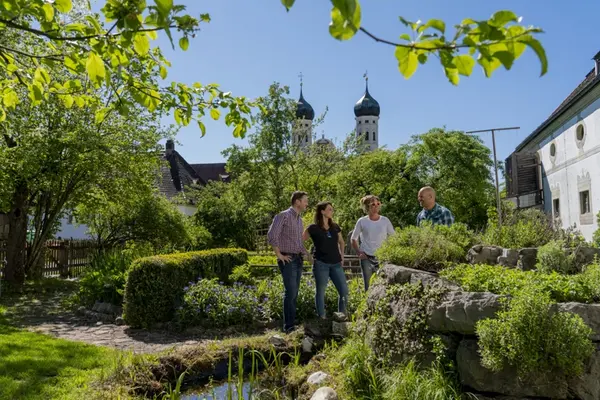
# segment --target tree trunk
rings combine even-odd
[[[5,274],[7,282],[18,286],[23,284],[25,280],[25,268],[26,246],[28,218],[28,187],[24,184],[19,184],[16,189],[13,195],[12,207],[8,214],[9,226],[9,233],[7,241],[6,256],[6,267]]]

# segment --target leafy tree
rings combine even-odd
[[[206,129],[200,119],[208,112],[215,119],[220,118],[220,109],[227,109],[226,124],[234,126],[234,136],[243,136],[248,128],[249,105],[244,98],[236,98],[212,85],[174,83],[161,86],[155,78],[166,79],[169,65],[159,47],[150,45],[162,31],[174,46],[175,41],[184,52],[202,24],[211,21],[208,13],[195,17],[185,14],[185,6],[176,4],[171,0],[154,0],[152,5],[143,0],[107,0],[99,15],[86,15],[82,19],[73,21],[70,14],[73,7],[73,0],[2,0],[0,12],[0,68],[2,72],[0,80],[0,121],[23,99],[16,87],[21,86],[27,89],[34,105],[47,101],[50,93],[58,95],[67,107],[99,106],[96,111],[97,118],[101,121],[109,110],[115,109],[124,114],[128,113],[133,102],[149,109],[172,112],[177,122],[186,125],[196,118],[203,135]],[[400,71],[407,79],[434,54],[439,59],[449,80],[454,84],[458,83],[460,75],[469,76],[477,60],[487,77],[502,64],[508,70],[529,46],[541,61],[543,75],[547,70],[547,61],[544,49],[534,36],[542,31],[538,28],[522,26],[518,17],[512,11],[499,11],[487,20],[464,19],[452,33],[447,32],[445,21],[432,19],[424,23],[399,19],[410,31],[401,35],[401,43],[379,38],[361,24],[362,10],[359,0],[332,0],[330,35],[339,40],[349,40],[359,31],[377,41],[393,47]],[[79,75],[86,73],[94,87],[108,90],[114,95],[101,101],[92,88],[82,88]],[[34,45],[25,47],[6,41],[7,36],[18,37]],[[75,75],[64,81],[57,81],[54,72],[61,72],[65,69]],[[280,0],[289,11],[296,0]],[[143,74],[133,71],[137,66]]]
[[[108,247],[129,242],[147,243],[151,245],[158,251],[166,248],[177,249],[199,249],[206,248],[211,241],[211,235],[207,230],[194,225],[191,220],[178,209],[176,205],[164,197],[150,190],[139,194],[135,193],[127,198],[116,198],[103,204],[82,204],[76,211],[77,221],[89,227],[89,232],[101,247]]]
[[[430,185],[436,190],[438,200],[452,211],[457,221],[468,223],[472,228],[483,228],[487,221],[487,210],[493,199],[494,189],[491,180],[490,169],[493,163],[490,157],[490,151],[478,137],[467,135],[462,132],[451,131],[435,128],[424,134],[416,136],[404,147],[409,155],[408,172],[424,185]],[[416,202],[416,191],[412,200]]]
[[[198,208],[194,217],[198,226],[205,228],[211,233],[213,245],[221,247],[233,246],[253,250],[255,246],[255,227],[256,217],[250,209],[251,205],[240,201],[241,196],[235,182],[230,184],[219,182],[211,182],[206,186],[200,189],[194,194],[187,193],[194,198]]]

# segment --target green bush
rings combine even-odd
[[[566,275],[555,272],[545,273],[534,271],[523,271],[500,266],[459,264],[440,271],[440,275],[460,285],[465,291],[484,292],[490,292],[503,295],[515,296],[527,287],[535,286],[547,293],[554,301],[563,302],[572,302],[592,303],[600,301],[600,265],[593,264],[585,267],[582,273],[571,275]]]
[[[160,323],[169,321],[174,317],[176,308],[182,304],[185,286],[199,278],[218,278],[223,281],[227,281],[235,266],[242,265],[247,262],[247,251],[239,249],[215,249],[203,251],[148,257],[136,260],[129,271],[125,288],[124,301],[124,318],[132,326],[150,327],[155,323]]]
[[[447,262],[460,262],[464,260],[469,247],[474,243],[474,235],[463,224],[457,223],[449,226],[425,224],[420,227],[411,226],[403,229],[397,229],[396,234],[389,237],[377,252],[377,256],[383,261],[407,267],[429,270],[438,270]]]
[[[532,374],[541,374],[562,372],[570,376],[580,375],[583,371],[585,361],[594,352],[594,346],[589,337],[592,333],[581,317],[572,313],[553,311],[553,304],[548,293],[533,286],[524,289],[508,303],[504,310],[498,313],[497,318],[479,321],[476,326],[476,332],[479,338],[479,345],[483,366],[497,372],[508,366],[515,367],[520,376],[526,378]]]
[[[568,253],[563,240],[553,240],[538,249],[537,258],[537,263],[536,267],[538,271],[548,273],[554,271],[565,274],[570,274],[578,271],[578,266],[576,260],[576,253],[575,251]]]
[[[488,213],[488,225],[485,231],[478,240],[483,244],[499,246],[506,248],[516,249],[532,247],[540,247],[553,240],[562,239],[567,236],[565,232],[560,229],[555,229],[548,217],[543,211],[535,209],[515,210],[513,206],[508,206],[506,203],[503,218],[502,225],[498,227],[497,218],[497,213],[495,209],[490,209]]]
[[[184,304],[177,312],[177,319],[184,326],[201,325],[208,325],[212,327],[227,327],[233,325],[250,324],[264,319],[262,306],[257,296],[255,287],[247,286],[237,283],[232,286],[221,285],[216,279],[202,279],[195,284],[184,288]]]

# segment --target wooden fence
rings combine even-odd
[[[40,261],[43,265],[41,266],[43,276],[48,277],[52,276],[69,277],[73,277],[81,275],[90,263],[92,254],[96,248],[96,242],[88,240],[48,240],[44,246],[44,253]],[[2,276],[2,269],[6,255],[6,241],[0,241],[0,276]]]
[[[360,261],[357,255],[345,255],[344,258],[343,268],[347,279],[357,278],[361,276],[361,272]],[[278,265],[252,265],[253,268],[269,268],[278,269]],[[303,275],[312,275],[312,266],[305,265],[304,268]],[[263,253],[265,254],[272,255],[272,253]]]

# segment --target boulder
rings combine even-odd
[[[278,335],[274,335],[269,338],[269,343],[276,347],[282,347],[286,345],[286,341],[285,340],[282,336]]]
[[[481,361],[476,340],[465,339],[459,345],[456,356],[457,370],[461,384],[470,388],[478,392],[489,393],[495,393],[502,395],[520,397],[536,397],[551,398],[557,400],[567,399],[568,392],[566,379],[558,376],[549,379],[548,377],[534,377],[526,381],[519,378],[514,368],[508,368],[499,372],[494,372],[485,368],[481,365]]]
[[[519,259],[519,251],[515,249],[504,249],[503,253],[497,260],[499,265],[506,267],[512,268],[517,266]]]
[[[347,322],[348,320],[347,315],[343,313],[339,312],[334,312],[333,315],[333,321],[338,322]]]
[[[432,311],[428,316],[428,330],[435,332],[451,332],[469,335],[475,334],[475,324],[480,320],[487,318],[493,318],[501,308],[500,301],[501,296],[495,294],[484,292],[458,292],[457,291],[447,293],[443,296],[442,300]]]
[[[370,286],[367,294],[367,304],[370,309],[373,309],[379,301],[385,298],[387,292],[386,285],[378,283]]]
[[[537,261],[537,248],[524,248],[519,250],[519,260],[517,266],[520,270],[527,271],[535,269]]]
[[[576,260],[579,265],[588,265],[594,263],[596,260],[596,258],[600,258],[600,249],[591,247],[584,246],[576,247]]]
[[[311,398],[311,400],[337,400],[338,398],[337,394],[334,389],[333,389],[329,387],[321,387],[315,392]]]
[[[600,399],[600,348],[597,347],[596,351],[590,358],[586,364],[585,370],[583,375],[579,377],[569,379],[568,383],[570,392],[578,399],[583,400],[595,400]]]
[[[491,246],[475,245],[468,251],[467,256],[467,261],[472,264],[483,264],[496,265],[498,262],[498,257],[503,256],[503,248],[496,246]]]
[[[455,284],[441,277],[434,273],[390,264],[386,264],[379,272],[379,276],[383,279],[385,284],[403,284],[408,283],[412,284],[421,283],[426,286],[442,287],[451,290],[460,290],[460,288]]]
[[[302,340],[301,346],[302,344],[302,351],[305,353],[312,353],[312,350],[314,345],[314,341],[311,337],[307,336]]]
[[[329,377],[329,375],[321,371],[319,371],[310,375],[307,381],[308,385],[314,385],[319,386],[325,382]]]
[[[600,304],[586,304],[574,302],[569,302],[567,303],[557,303],[556,307],[558,311],[569,312],[579,315],[588,326],[593,330],[593,334],[591,338],[594,341],[600,341]]]
[[[350,323],[348,322],[339,322],[333,321],[332,324],[332,334],[335,335],[345,337],[348,335],[349,331],[349,327]]]
[[[115,324],[121,326],[119,325],[124,325],[125,323],[124,319],[121,317],[117,317],[115,320]]]

